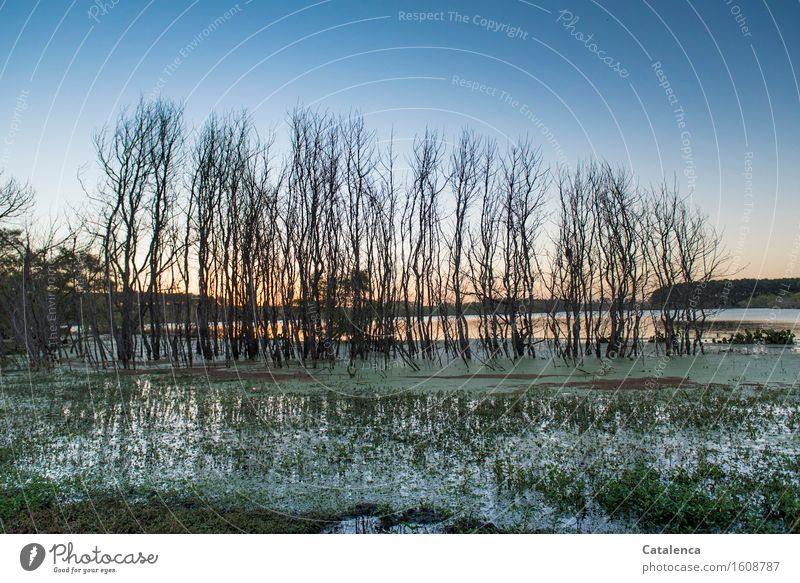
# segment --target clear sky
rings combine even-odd
[[[536,0],[378,2],[331,0],[317,2],[72,0],[0,0],[0,169],[32,184],[39,194],[39,216],[61,217],[84,199],[76,176],[81,168],[91,184],[93,157],[90,135],[144,95],[159,93],[185,102],[188,120],[196,128],[212,109],[248,108],[260,128],[280,130],[288,110],[301,103],[340,112],[360,110],[383,139],[393,131],[400,144],[430,125],[453,137],[466,125],[506,143],[528,134],[552,164],[570,165],[592,156],[631,166],[645,184],[677,175],[683,192],[692,195],[725,232],[725,240],[743,277],[800,276],[800,70],[800,3],[733,0],[562,1]]]

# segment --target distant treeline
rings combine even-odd
[[[465,129],[452,143],[433,130],[416,136],[405,159],[399,163],[392,140],[379,141],[360,115],[339,116],[301,108],[289,114],[287,151],[275,153],[273,137],[257,132],[247,112],[212,114],[196,132],[186,129],[182,107],[168,100],[142,101],[94,136],[99,182],[85,187],[91,204],[66,235],[57,229],[3,230],[0,282],[3,344],[7,352],[25,353],[30,366],[50,365],[67,356],[99,366],[131,367],[164,361],[183,367],[202,361],[262,360],[267,366],[355,364],[366,359],[402,359],[411,366],[421,360],[461,359],[466,362],[535,356],[542,343],[563,360],[639,355],[647,340],[642,332],[654,289],[674,289],[658,303],[656,345],[668,354],[689,354],[700,350],[714,280],[724,276],[728,258],[707,216],[679,195],[674,184],[643,189],[629,169],[604,162],[587,161],[572,169],[546,167],[539,150],[525,139],[502,149],[492,140]],[[11,180],[0,185],[0,221],[21,214],[33,197],[30,190]]]
[[[792,308],[796,309],[800,308],[800,278],[758,279],[744,278],[742,279],[724,279],[707,282],[705,293],[709,305],[715,305],[721,308]],[[691,292],[684,283],[673,288],[667,287],[662,287],[654,291],[650,298],[653,305],[662,305],[670,295],[685,295]]]

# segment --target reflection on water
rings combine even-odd
[[[706,326],[709,333],[706,337],[726,336],[746,328],[788,329],[800,334],[800,309],[730,308],[718,310],[709,310],[706,315]],[[645,338],[654,335],[660,321],[659,311],[643,310],[641,322],[642,334]],[[465,316],[469,338],[475,340],[479,338],[480,317],[474,314]],[[548,313],[533,313],[532,318],[535,331],[539,336],[543,336],[546,329]],[[430,322],[433,338],[441,340],[443,336],[441,316],[435,312],[430,318]],[[400,317],[396,319],[397,337],[402,338],[406,330],[405,319]],[[180,334],[184,324],[172,322],[164,325],[175,334]],[[275,329],[279,334],[286,334],[282,320],[278,320]],[[223,338],[225,334],[224,326],[220,324],[217,331],[219,337]],[[556,312],[555,317],[564,322],[565,312]],[[451,313],[449,320],[450,326],[455,326],[454,317]],[[505,316],[498,312],[500,324],[505,321]],[[298,337],[302,339],[302,331],[298,330]],[[601,332],[605,331],[601,325]]]
[[[797,456],[800,417],[796,395],[707,391],[701,395],[652,391],[583,394],[541,390],[520,394],[457,393],[345,396],[326,391],[281,394],[238,383],[182,383],[126,378],[101,384],[75,382],[31,394],[30,389],[7,387],[1,404],[8,427],[0,443],[15,446],[18,467],[59,480],[79,478],[82,485],[141,486],[167,492],[190,485],[209,497],[241,495],[248,501],[290,511],[339,510],[363,503],[383,503],[395,508],[419,507],[421,503],[486,517],[497,524],[538,523],[543,514],[525,515],[526,509],[542,503],[533,484],[552,464],[582,472],[602,472],[643,461],[666,467],[696,464],[699,454],[734,471],[762,473],[784,456]],[[411,520],[404,528],[420,527]],[[507,484],[530,484],[512,489]]]
[[[752,329],[757,328],[775,329],[779,330],[788,329],[800,335],[800,310],[794,309],[745,308],[733,308],[713,311],[707,313],[706,328],[707,332],[705,336],[707,340],[729,336],[746,328]],[[659,313],[655,311],[645,310],[641,319],[642,333],[643,337],[647,338],[654,335],[656,329],[660,326]],[[466,317],[471,338],[478,338],[479,317],[470,315]],[[547,318],[547,314],[534,314],[536,331],[540,336],[544,334]],[[564,321],[565,315],[562,311],[554,315]],[[435,320],[434,324],[436,332],[440,333],[439,324]]]

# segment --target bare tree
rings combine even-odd
[[[463,265],[465,252],[464,248],[467,231],[468,214],[480,185],[480,155],[481,141],[472,131],[464,130],[451,156],[450,184],[455,200],[454,224],[450,233],[449,256],[449,281],[453,293],[454,311],[456,327],[457,354],[467,363],[471,358],[469,330],[464,311],[465,282]]]
[[[486,141],[480,160],[479,175],[480,212],[476,227],[470,232],[470,252],[467,254],[472,292],[479,304],[479,318],[478,335],[488,358],[493,359],[497,357],[501,348],[498,315],[500,292],[498,288],[494,258],[498,255],[500,227],[499,218],[500,199],[497,187],[496,171],[496,144],[491,141]]]
[[[552,297],[557,300],[564,310],[564,329],[562,330],[561,319],[555,312],[555,308],[549,312],[549,326],[554,338],[554,348],[563,358],[578,362],[591,347],[593,330],[592,321],[593,283],[594,223],[595,219],[594,196],[592,182],[596,168],[593,164],[579,165],[573,174],[564,169],[559,172],[558,182],[559,206],[559,218],[557,234],[553,243],[553,257],[548,288]],[[563,347],[560,340],[563,335],[564,339]]]
[[[607,164],[604,167],[603,187],[599,192],[596,201],[598,212],[598,231],[601,256],[601,275],[604,285],[604,292],[609,295],[600,301],[608,301],[608,317],[609,323],[607,340],[606,357],[610,358],[625,355],[628,347],[632,310],[638,310],[634,293],[636,282],[636,273],[638,245],[637,217],[639,196],[630,173],[622,168],[615,168]]]
[[[404,277],[403,290],[407,311],[409,304],[413,306],[414,323],[412,328],[410,315],[406,315],[410,353],[418,350],[411,334],[414,329],[422,356],[431,359],[435,354],[433,319],[438,296],[435,292],[439,253],[440,196],[446,185],[441,166],[444,149],[443,141],[436,132],[427,129],[423,137],[415,141],[410,162],[412,177],[412,182],[408,189],[400,236],[409,242],[407,252],[408,256],[407,271]],[[413,303],[408,300],[413,292]]]
[[[349,258],[347,270],[349,277],[347,285],[351,299],[349,309],[349,366],[354,366],[355,358],[366,358],[368,350],[367,334],[369,330],[371,315],[366,306],[372,274],[372,256],[365,247],[371,248],[375,241],[370,235],[373,226],[367,219],[370,215],[370,202],[374,200],[375,185],[373,183],[376,163],[375,156],[374,133],[367,130],[363,117],[359,116],[352,116],[343,123],[344,143],[345,188],[346,192],[345,209],[347,219],[344,223],[347,234],[348,251]]]
[[[126,368],[134,365],[137,346],[137,335],[140,330],[136,297],[141,288],[141,277],[149,264],[149,258],[142,258],[141,247],[146,236],[144,230],[153,170],[152,163],[152,133],[156,122],[151,104],[141,101],[131,114],[123,112],[109,136],[105,130],[95,136],[95,147],[102,176],[100,181],[98,199],[100,214],[100,236],[108,290],[109,318],[112,323],[112,336],[119,362]]]
[[[534,306],[536,275],[539,270],[537,253],[534,245],[543,224],[548,177],[540,152],[527,141],[511,146],[502,164],[501,175],[502,193],[500,207],[502,231],[501,245],[503,262],[501,279],[502,283],[505,321],[511,345],[511,356],[515,359],[528,353],[533,355],[535,343],[534,328]]]
[[[176,180],[182,171],[184,137],[181,107],[171,102],[160,100],[151,105],[148,114],[152,119],[152,126],[148,144],[152,177],[146,211],[148,225],[149,247],[147,251],[149,276],[145,285],[145,308],[149,314],[150,337],[149,344],[144,336],[149,359],[158,360],[162,357],[162,336],[165,332],[164,323],[166,316],[158,300],[167,287],[164,277],[169,272],[176,257],[173,239],[177,198]]]
[[[3,182],[3,172],[0,168],[0,224],[12,219],[18,218],[30,211],[34,203],[34,190],[30,185],[21,183],[11,176]]]

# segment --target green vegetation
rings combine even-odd
[[[744,278],[742,279],[724,279],[707,282],[703,291],[707,307],[728,308],[732,307],[775,308],[800,308],[800,278],[760,279]],[[684,283],[673,286],[660,288],[653,291],[650,298],[653,305],[662,305],[668,296],[690,294],[690,291],[684,289]]]
[[[642,466],[623,471],[620,476],[608,480],[597,494],[597,503],[612,517],[622,517],[633,521],[644,530],[655,530],[673,532],[727,532],[736,524],[740,507],[738,498],[724,486],[724,481],[717,483],[718,475],[704,473],[698,470],[691,471],[681,468],[674,470],[665,481],[655,469]]]
[[[800,487],[796,484],[772,477],[766,484],[744,475],[729,475],[718,465],[704,464],[693,470],[677,468],[663,476],[654,468],[640,465],[622,472],[619,476],[609,479],[596,494],[596,502],[612,517],[621,517],[634,522],[640,530],[682,533],[691,532],[800,532]]]
[[[756,344],[765,345],[793,345],[795,342],[795,334],[790,330],[776,330],[757,328],[753,330],[745,329],[744,332],[738,332],[727,338],[722,338],[720,342],[729,344],[744,345]]]
[[[800,291],[792,293],[786,293],[782,295],[775,293],[763,293],[746,300],[742,300],[737,303],[735,307],[744,308],[765,308],[772,309],[776,308],[795,309],[800,309]],[[791,289],[797,289],[799,287],[796,283]]]
[[[55,485],[48,480],[36,476],[21,485],[10,487],[5,487],[0,490],[0,521],[6,530],[11,530],[10,522],[34,512],[54,509],[58,507],[58,502],[54,496]]]

